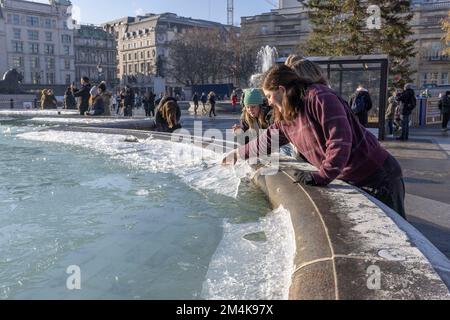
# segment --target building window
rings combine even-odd
[[[123,60],[125,63],[126,59],[126,54],[124,54],[123,56]]]
[[[54,69],[55,67],[55,59],[53,58],[47,58],[46,61],[46,66],[47,70]]]
[[[39,25],[39,18],[35,16],[27,16],[26,18],[26,22],[27,26],[34,27],[38,27]]]
[[[44,22],[44,27],[49,29],[53,27],[52,26],[51,19],[45,19]]]
[[[31,80],[32,84],[40,84],[41,82],[41,77],[40,72],[32,72],[31,75]]]
[[[145,73],[145,65],[146,67],[145,63],[141,63],[141,73]]]
[[[426,57],[428,60],[435,61],[440,60],[442,55],[442,50],[443,48],[441,43],[439,42],[433,42],[430,44],[429,42],[427,45],[426,53]]]
[[[35,54],[39,54],[39,44],[37,43],[31,43],[29,44],[30,52],[30,53]]]
[[[40,57],[31,57],[30,59],[31,67],[32,69],[36,69],[40,67],[39,58]]]
[[[145,56],[144,52],[141,52],[141,59],[144,59],[145,57]]]
[[[150,58],[151,56],[151,52],[149,51],[147,51],[147,58]]]
[[[152,67],[151,68],[151,64],[149,61],[147,64],[147,73],[151,73]]]
[[[46,41],[49,42],[53,41],[52,38],[53,38],[52,36],[52,32],[45,32]]]
[[[65,59],[64,62],[64,66],[66,70],[70,70],[71,66],[71,61],[67,59]]]
[[[63,34],[62,36],[61,34],[62,42],[63,43],[71,43],[71,36],[69,35]]]
[[[132,65],[130,65],[132,64],[128,65],[128,74],[132,74]]]
[[[8,21],[11,23],[15,25],[19,25],[21,24],[20,21],[20,16],[15,14],[14,14],[12,15],[11,16],[11,21]]]
[[[28,40],[34,41],[38,41],[39,39],[39,31],[35,30],[28,30]]]
[[[437,72],[433,73],[430,73],[431,77],[430,78],[430,83],[435,84],[437,85],[438,83],[438,77],[439,73]]]
[[[425,86],[423,85],[427,84],[428,80],[428,74],[426,73],[422,73],[421,78],[421,86]]]
[[[63,54],[66,55],[70,55],[70,46],[63,46]]]
[[[128,59],[129,61],[132,60],[132,55],[130,54],[128,54]]]
[[[21,29],[18,29],[14,28],[13,31],[14,39],[20,40],[21,38]]]
[[[23,57],[17,56],[13,56],[12,59],[12,66],[15,68],[19,69],[23,67]]]
[[[127,68],[125,64],[123,67],[123,74],[126,75],[127,73]]]
[[[262,25],[260,31],[261,29],[261,34],[267,34],[268,32],[268,27],[266,25]]]
[[[65,84],[70,85],[71,83],[71,76],[70,74],[66,74],[65,79]]]
[[[23,42],[21,41],[14,41],[12,42],[13,50],[13,51],[17,53],[18,52],[23,52]]]
[[[448,72],[444,72],[442,73],[441,74],[441,85],[448,85],[449,83],[449,74]]]
[[[134,59],[137,60],[138,60],[138,55],[137,51],[134,55]]]
[[[55,85],[55,74],[53,73],[47,73],[47,84],[53,85],[54,83]]]
[[[139,66],[140,65],[136,64],[134,66],[134,72],[135,74],[139,73]]]
[[[54,53],[54,45],[52,44],[45,44],[44,51],[45,54],[53,55]]]

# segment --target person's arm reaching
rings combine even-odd
[[[285,136],[279,128],[277,124],[274,124],[261,134],[258,138],[253,140],[249,143],[238,148],[239,149],[234,150],[225,157],[222,162],[223,165],[233,165],[240,159],[247,160],[251,158],[255,158],[259,156],[263,153],[270,154],[272,150],[273,139],[277,137],[279,138],[279,146],[283,146],[289,143],[288,139]]]
[[[247,159],[259,157],[261,155],[267,155],[271,154],[272,150],[273,139],[279,139],[278,144],[279,147],[283,146],[289,143],[288,139],[286,138],[278,124],[274,124],[271,126],[260,135],[258,139],[253,140],[249,143],[245,145],[238,148],[239,156],[242,159],[249,160]]]

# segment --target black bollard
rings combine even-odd
[[[38,101],[35,97],[34,102],[34,108],[37,109],[38,108],[37,101]]]
[[[14,99],[10,99],[10,108],[13,109],[14,107]]]

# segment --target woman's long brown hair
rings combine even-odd
[[[276,122],[285,121],[292,121],[296,119],[299,111],[303,106],[306,89],[308,84],[302,81],[293,69],[285,65],[275,65],[267,72],[263,84],[264,90],[273,91],[277,91],[281,85],[286,89],[286,93],[282,96],[282,106],[283,112],[281,113],[278,108],[274,108]]]
[[[262,129],[266,129],[268,126],[264,113],[263,109],[262,111],[262,106],[259,106],[260,112],[257,118],[252,118],[248,110],[246,105],[243,112],[243,117],[246,122],[249,126],[250,129],[255,129],[253,130]],[[254,128],[254,124],[253,121],[254,119],[257,120],[259,127],[260,128]]]
[[[177,103],[174,101],[168,101],[163,105],[162,110],[162,116],[167,122],[170,129],[171,129],[176,126],[177,110]]]

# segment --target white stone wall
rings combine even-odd
[[[29,1],[5,0],[2,4],[5,36],[3,49],[6,53],[0,55],[0,73],[2,74],[9,69],[14,68],[14,61],[21,57],[22,61],[22,65],[15,68],[21,71],[24,76],[23,84],[32,84],[32,73],[40,73],[40,84],[48,84],[47,74],[54,74],[54,84],[66,84],[66,76],[70,76],[71,82],[75,81],[74,44],[74,32],[66,27],[67,22],[69,17],[67,13],[68,5],[53,5],[33,2]],[[15,52],[15,46],[13,41],[20,41],[23,45],[23,52]],[[31,42],[39,45],[39,54],[32,54],[30,46]],[[32,68],[32,57],[37,57],[39,62],[39,68]],[[54,58],[54,68],[50,69],[47,68],[47,59]],[[29,35],[29,31],[38,32],[38,39],[30,39]],[[53,54],[45,52],[46,45],[53,45],[54,50]],[[39,20],[38,24],[30,24],[29,17],[37,17]],[[62,38],[63,35],[70,36],[70,42],[63,43]],[[70,61],[69,69],[65,67],[65,60]],[[47,38],[47,33],[52,33],[51,39]],[[64,46],[68,46],[69,55],[65,49]],[[18,30],[20,30],[20,39],[18,36]]]

